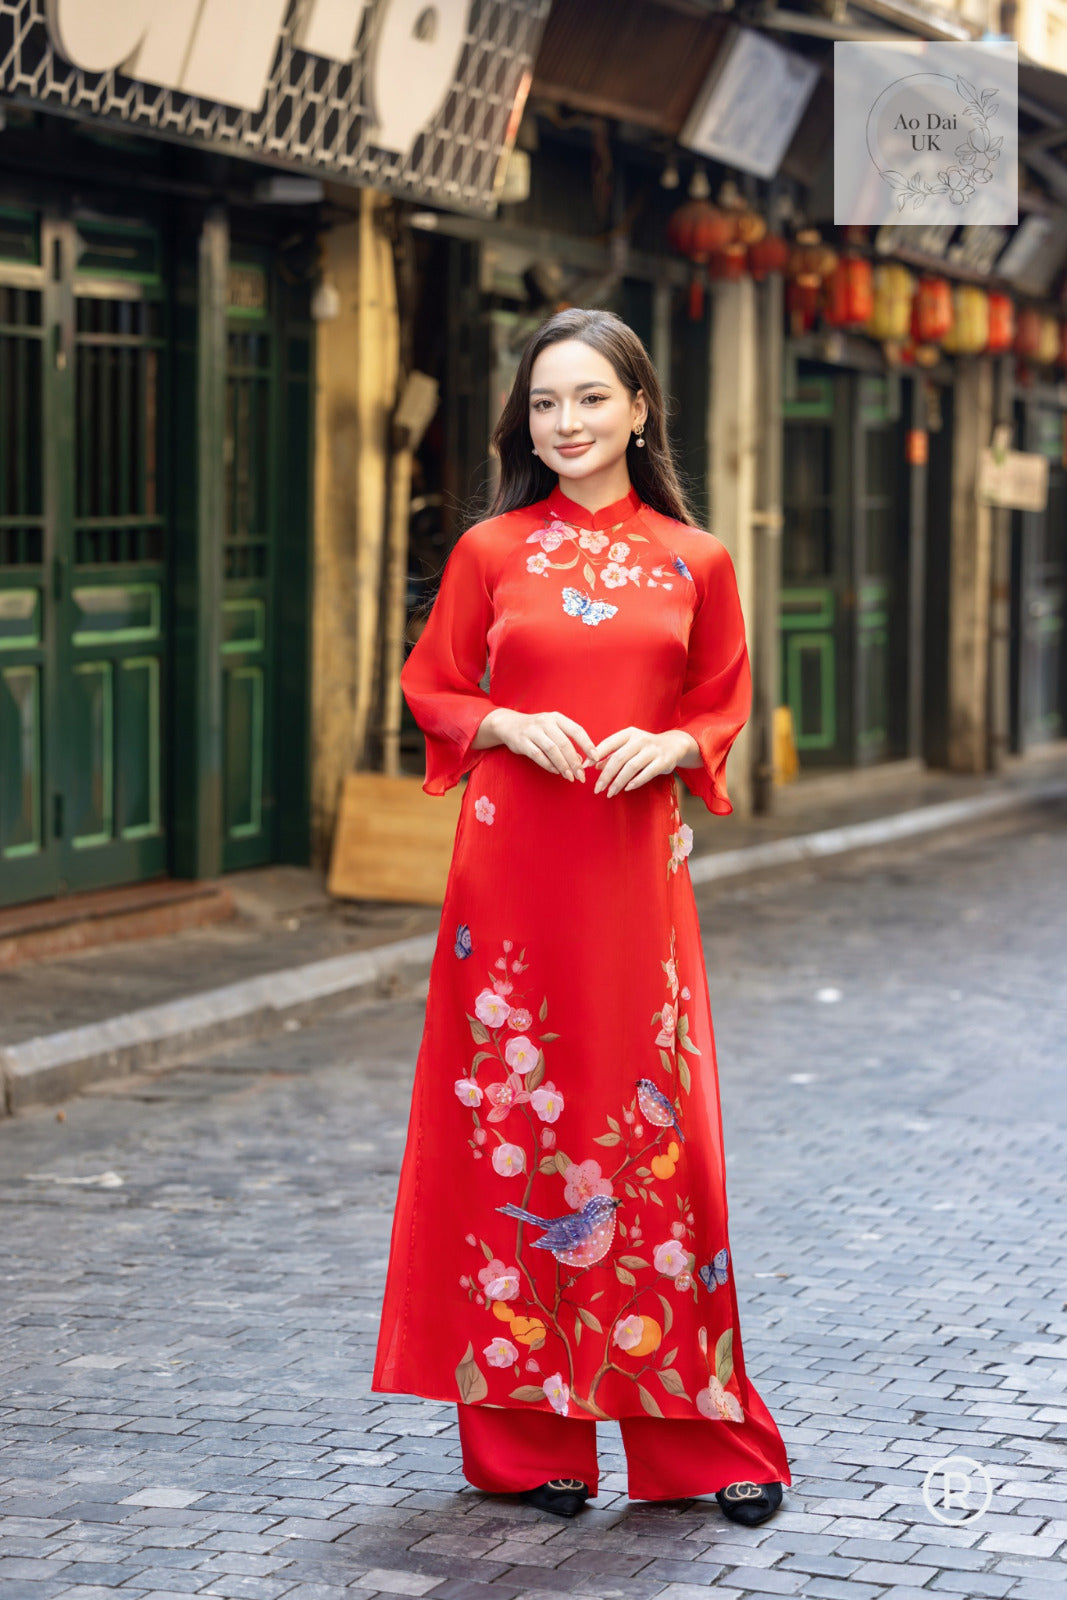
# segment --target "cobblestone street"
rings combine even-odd
[[[697,1600],[702,1594],[890,1600],[936,1595],[1058,1600],[1067,1595],[1067,1183],[1067,812],[1061,806],[1002,828],[700,893],[720,1057],[733,1252],[747,1366],[783,1433],[795,1479],[776,1518],[748,1532],[725,1521],[714,1501],[630,1504],[615,1430],[604,1428],[602,1495],[572,1524],[469,1490],[460,1475],[453,1407],[368,1393],[395,1183],[422,1011],[421,995],[344,1013],[152,1079],[122,1084],[0,1125],[3,1260],[0,1413],[0,1592],[4,1600],[141,1600],[196,1595],[241,1600],[348,1600],[404,1595],[443,1600]],[[987,1470],[994,1493],[985,1514],[955,1527],[939,1521],[922,1497],[928,1468],[959,1453]]]

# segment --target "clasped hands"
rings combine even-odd
[[[642,786],[655,777],[672,771],[678,766],[699,766],[701,755],[694,737],[678,728],[657,734],[632,726],[620,729],[595,744],[580,723],[557,711],[525,713],[497,706],[484,717],[473,742],[475,748],[487,748],[498,743],[571,781],[586,782],[586,767],[599,768],[593,792],[610,796]]]

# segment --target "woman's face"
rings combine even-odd
[[[616,467],[626,450],[633,428],[645,419],[648,410],[642,391],[632,397],[606,357],[581,340],[565,340],[548,346],[536,357],[530,374],[529,427],[534,446],[542,461],[562,479],[583,480]]]

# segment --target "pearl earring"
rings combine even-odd
[[[538,454],[536,446],[532,448],[532,454],[536,455]]]
[[[642,422],[636,426],[634,430],[636,445],[639,448],[645,448],[645,442],[643,438],[644,423]]]

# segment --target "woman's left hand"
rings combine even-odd
[[[618,730],[604,739],[595,747],[592,763],[601,769],[594,788],[594,793],[606,792],[609,797],[642,786],[655,777],[673,771],[677,765],[689,765],[694,757],[699,761],[699,749],[693,736],[679,729],[657,734],[632,726]]]

